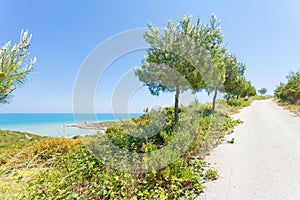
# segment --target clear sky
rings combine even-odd
[[[200,16],[206,23],[211,14],[215,13],[222,23],[222,29],[228,49],[247,65],[246,77],[258,88],[267,87],[271,95],[277,84],[285,81],[285,77],[289,71],[298,71],[300,64],[300,2],[296,0],[250,0],[245,1],[237,0],[218,1],[214,0],[190,0],[186,1],[170,0],[151,0],[101,1],[97,0],[85,1],[63,1],[53,0],[49,1],[31,0],[24,1],[8,0],[2,0],[0,11],[0,45],[10,40],[17,43],[21,29],[27,29],[33,34],[32,45],[30,50],[32,55],[37,57],[38,61],[35,67],[35,71],[31,74],[27,83],[15,92],[11,103],[0,107],[0,112],[72,112],[72,100],[73,86],[79,69],[83,61],[96,46],[108,38],[123,31],[143,27],[150,21],[156,26],[161,27],[170,19],[175,21],[187,14],[191,14],[195,17]],[[114,63],[112,68],[106,74],[102,81],[106,83],[108,87],[98,87],[95,106],[97,112],[110,112],[110,99],[106,97],[113,88],[114,82],[127,71],[140,64],[144,52],[137,52],[123,57]],[[160,98],[156,97],[151,97],[146,88],[138,90],[134,98],[134,102],[129,106],[131,112],[139,112],[150,103],[162,100],[161,105],[173,104],[173,95],[164,95]]]

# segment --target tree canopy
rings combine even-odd
[[[251,96],[256,94],[256,90],[244,76],[244,72],[246,68],[245,64],[238,62],[237,58],[228,52],[223,43],[224,37],[221,30],[220,23],[215,15],[212,15],[208,24],[203,23],[199,17],[193,24],[192,21],[192,16],[181,18],[177,24],[170,20],[163,30],[156,28],[150,23],[148,26],[149,30],[145,34],[145,39],[150,45],[146,56],[143,60],[140,68],[136,69],[136,74],[139,78],[148,88],[153,95],[159,95],[160,92],[175,92],[175,105],[174,124],[178,119],[178,99],[181,92],[190,89],[196,92],[200,91],[204,89],[209,93],[214,92],[212,107],[213,112],[218,91],[224,92],[231,96]]]
[[[265,95],[267,92],[268,91],[267,88],[264,87],[258,90],[258,91],[261,95]]]
[[[170,20],[163,31],[160,30],[154,27],[151,23],[148,25],[149,31],[145,33],[145,40],[152,46],[147,50],[147,55],[144,59],[140,68],[136,70],[136,74],[142,82],[143,81],[153,95],[158,95],[160,91],[165,92],[175,92],[175,102],[174,125],[178,120],[178,111],[179,97],[180,93],[189,89],[196,91],[208,88],[208,86],[213,85],[212,81],[208,81],[208,79],[217,80],[218,69],[213,70],[212,63],[217,60],[217,56],[212,59],[212,55],[217,55],[217,52],[218,45],[222,39],[220,31],[217,27],[217,21],[214,15],[211,19],[211,25],[209,26],[201,22],[199,17],[194,25],[191,21],[191,16],[187,16],[179,20],[177,24]]]
[[[36,62],[36,58],[33,58],[33,60],[27,60],[30,54],[28,50],[30,46],[30,43],[32,35],[28,35],[28,31],[22,31],[20,36],[20,40],[18,44],[11,46],[11,42],[7,42],[5,45],[0,48],[0,104],[7,103],[12,94],[15,89],[23,84],[28,74],[33,68],[33,66]]]

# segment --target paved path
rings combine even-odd
[[[256,101],[249,107],[245,108],[238,114],[233,117],[238,118],[244,121],[243,125],[238,126],[230,137],[235,137],[235,144],[223,144],[214,149],[208,160],[219,172],[220,178],[217,180],[206,184],[206,188],[204,194],[200,195],[197,199],[210,200],[300,200],[300,118],[278,106],[271,100],[265,100],[261,101]]]

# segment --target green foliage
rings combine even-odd
[[[268,90],[264,87],[258,90],[258,91],[261,95],[261,96],[266,94]]]
[[[248,98],[233,98],[235,97],[227,98],[225,102],[225,100],[221,100],[222,104],[223,103],[226,103],[226,112],[231,115],[232,114],[238,113],[240,109],[246,107],[250,106],[253,101],[258,100],[263,100],[268,99],[273,97],[270,96],[252,96]]]
[[[296,73],[291,72],[287,77],[288,81],[287,84],[285,84],[281,83],[279,87],[275,90],[275,96],[283,102],[289,103],[291,104],[300,105],[300,72],[296,72]]]
[[[136,69],[136,73],[139,78],[148,88],[153,95],[158,95],[160,91],[175,92],[175,101],[174,124],[178,122],[178,101],[180,93],[188,89],[196,91],[206,89],[209,93],[216,90],[221,89],[220,84],[224,83],[225,75],[225,70],[223,60],[224,54],[226,50],[222,45],[223,40],[223,36],[221,32],[220,24],[215,15],[211,16],[209,24],[204,24],[199,17],[193,25],[191,16],[184,17],[176,24],[170,20],[166,26],[163,33],[151,24],[148,25],[149,30],[145,35],[145,39],[152,46],[147,50],[147,55],[144,59],[140,68]]]
[[[193,199],[194,194],[198,194],[202,191],[203,187],[200,182],[201,178],[199,175],[202,171],[202,161],[193,157],[186,163],[179,161],[171,165],[162,171],[155,171],[145,174],[133,174],[122,172],[109,168],[98,161],[83,147],[61,158],[51,166],[51,170],[42,171],[32,179],[24,189],[21,198],[28,199],[118,199],[147,199],[170,198],[174,199],[182,197]]]
[[[23,84],[27,75],[32,69],[36,61],[35,57],[29,64],[26,59],[28,58],[29,54],[28,50],[30,46],[31,34],[28,38],[28,31],[22,32],[20,38],[20,42],[11,47],[11,42],[6,43],[4,46],[0,47],[0,104],[7,103],[10,96],[13,91],[18,87]]]
[[[27,133],[15,132],[10,131],[0,130],[0,166],[7,163],[10,159],[21,151],[25,147],[30,145],[34,142],[39,140],[43,138],[42,137],[35,135]]]
[[[137,76],[148,88],[153,95],[157,95],[161,92],[175,92],[175,107],[149,111],[145,108],[145,114],[138,118],[111,125],[104,134],[99,134],[82,138],[76,137],[72,139],[64,138],[45,138],[32,143],[26,148],[12,161],[7,163],[0,168],[0,193],[11,199],[193,199],[205,188],[202,184],[204,180],[215,180],[218,176],[218,172],[212,169],[205,170],[203,160],[212,148],[219,144],[226,133],[231,132],[240,121],[232,119],[223,113],[214,113],[209,105],[201,105],[195,102],[185,107],[179,107],[179,97],[180,93],[189,89],[196,91],[206,89],[209,93],[213,91],[225,91],[229,96],[227,104],[236,107],[243,107],[251,103],[246,100],[234,99],[229,97],[243,97],[255,95],[255,89],[243,76],[245,65],[237,62],[236,58],[226,53],[226,49],[222,46],[223,38],[219,24],[215,16],[211,17],[209,25],[205,24],[199,19],[193,24],[189,15],[175,24],[170,20],[163,34],[149,23],[149,31],[144,35],[150,46],[140,68],[135,70]],[[137,172],[139,165],[146,161],[150,164],[157,163],[162,167],[153,167],[146,173],[130,173],[125,171],[120,171],[113,167],[115,162],[120,166],[126,166],[128,171]],[[169,146],[161,159],[143,157],[139,160],[134,156],[138,153],[145,154],[156,153],[160,150]],[[111,165],[104,162],[107,160],[95,159],[97,153],[102,155],[110,151],[108,160],[113,158]],[[122,150],[134,154],[119,153],[109,148],[110,143]],[[23,37],[26,47],[24,51],[26,57],[30,39],[26,40],[27,32]],[[25,69],[21,81],[32,67],[33,63]],[[7,74],[1,71],[0,77],[3,81]],[[165,165],[164,160],[172,159],[172,164]],[[137,162],[126,163],[127,159]],[[221,87],[224,82],[225,88]]]
[[[207,180],[216,180],[218,177],[218,171],[216,171],[218,170],[208,169],[205,174],[204,179]]]
[[[245,107],[250,106],[251,102],[250,100],[242,98],[237,99],[233,98],[229,99],[228,98],[227,103],[228,105],[234,107],[241,108]]]
[[[256,95],[256,91],[255,87],[251,84],[251,81],[246,81],[242,83],[243,88],[240,90],[242,91],[240,97],[244,97],[243,98],[247,97],[251,97]]]
[[[215,170],[205,170],[203,159],[216,144],[222,139],[226,132],[230,132],[239,121],[235,121],[225,115],[219,113],[211,114],[211,110],[209,105],[201,105],[196,102],[188,106],[198,111],[197,132],[191,143],[186,150],[175,162],[161,169],[154,169],[147,173],[131,173],[119,171],[104,164],[97,160],[85,146],[83,146],[79,139],[55,138],[46,138],[36,142],[31,143],[31,146],[25,149],[19,158],[18,166],[7,164],[2,169],[2,176],[0,179],[0,193],[13,199],[194,199],[195,195],[200,194],[204,187],[202,184],[204,180],[214,180],[218,176]],[[154,152],[173,141],[176,135],[172,130],[172,117],[174,112],[174,108],[166,108],[159,111],[165,114],[166,124],[163,129],[151,137],[147,138],[134,138],[128,130],[133,130],[137,127],[142,129],[147,125],[151,126],[153,113],[157,114],[158,111],[149,111],[140,117],[117,124],[107,129],[106,134],[115,145],[132,152]],[[181,107],[179,112],[181,116],[186,108]],[[97,137],[102,135],[96,135],[88,137]],[[24,166],[20,165],[23,161]],[[179,123],[183,120],[181,117]]]
[[[45,161],[52,158],[54,156],[66,154],[72,150],[73,150],[79,147],[81,143],[81,140],[77,138],[78,139],[58,138],[44,138],[31,144],[31,146],[27,148],[19,155],[19,159],[22,158],[22,161],[29,161],[33,159],[34,157],[41,162]]]
[[[228,52],[222,43],[224,38],[221,31],[220,24],[215,15],[212,15],[209,24],[205,24],[199,18],[193,24],[191,16],[181,18],[177,24],[170,20],[165,27],[164,31],[161,31],[150,23],[148,26],[149,30],[145,35],[145,39],[152,46],[147,50],[147,55],[144,59],[140,68],[135,70],[138,77],[148,88],[153,95],[159,95],[160,92],[175,92],[175,101],[174,124],[178,122],[178,101],[180,93],[188,89],[192,89],[195,92],[205,89],[209,94],[214,93],[212,105],[212,110],[214,113],[218,91],[225,92],[228,98],[235,97],[250,97],[256,95],[256,89],[251,84],[251,82],[246,80],[244,76],[244,72],[246,68],[245,64],[238,62],[237,58]]]
[[[31,183],[40,174],[51,170],[54,164],[57,163],[60,158],[78,149],[81,144],[81,140],[77,139],[57,138],[48,138],[36,136],[31,134],[23,133],[28,139],[30,136],[29,142],[22,139],[20,133],[10,132],[5,133],[11,137],[18,137],[23,140],[22,144],[24,144],[23,148],[20,147],[16,153],[4,164],[0,168],[0,194],[2,194],[8,199],[24,199],[22,196],[26,193],[22,190],[24,190],[28,187],[29,188],[33,187]],[[2,146],[3,150],[7,150],[8,149]],[[14,140],[18,143],[21,144],[17,139]],[[56,167],[59,169],[59,166]],[[50,178],[53,180],[53,177]],[[39,180],[42,181],[43,179]]]
[[[260,100],[264,100],[269,99],[274,97],[266,95],[264,96],[253,96],[249,98],[248,97],[249,101]]]
[[[243,76],[246,69],[246,66],[242,63],[238,62],[238,59],[234,56],[230,54],[227,54],[225,57],[225,61],[226,73],[225,77],[226,77],[224,84],[225,88],[225,91],[229,94],[234,95],[238,95],[239,93],[239,89],[241,80],[240,80]]]
[[[246,67],[244,63],[238,62],[237,57],[230,54],[225,55],[225,64],[226,72],[224,85],[226,94],[228,98],[235,97],[246,97],[255,96],[256,94],[256,89],[251,84],[251,82],[246,80],[244,76],[244,73],[246,69]]]
[[[234,144],[235,140],[235,138],[231,138],[233,139],[226,141],[229,142],[227,143]]]

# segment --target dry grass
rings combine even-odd
[[[240,112],[240,109],[236,107],[228,106],[227,105],[226,112],[228,116],[231,116]]]
[[[18,195],[22,193],[22,189],[27,185],[29,180],[34,176],[40,172],[49,169],[51,163],[55,162],[55,160],[61,156],[66,154],[79,148],[82,144],[81,139],[59,138],[47,138],[37,137],[37,140],[31,140],[33,139],[26,140],[23,137],[23,133],[7,132],[5,134],[8,136],[19,136],[17,148],[13,148],[15,155],[8,160],[0,166],[0,199],[20,199]],[[8,143],[2,141],[3,146],[2,147],[2,154],[5,148],[8,152],[12,148],[7,149]],[[24,145],[22,151],[20,145]],[[3,134],[2,137],[6,137]]]
[[[27,133],[9,131],[5,130],[0,130],[0,166],[4,164],[13,157],[20,152],[20,151],[29,146],[33,143],[42,139],[43,137]]]
[[[290,111],[298,115],[299,117],[300,115],[300,105],[296,105],[292,104],[284,103],[278,100],[274,100],[277,104]]]
[[[69,153],[71,150],[75,150],[80,147],[81,143],[81,139],[77,138],[78,139],[62,138],[45,138],[38,141],[33,142],[30,146],[30,147],[24,149],[17,157],[16,162],[19,163],[25,163],[32,162],[33,159],[37,161],[38,162],[43,162],[54,157],[55,156]]]

